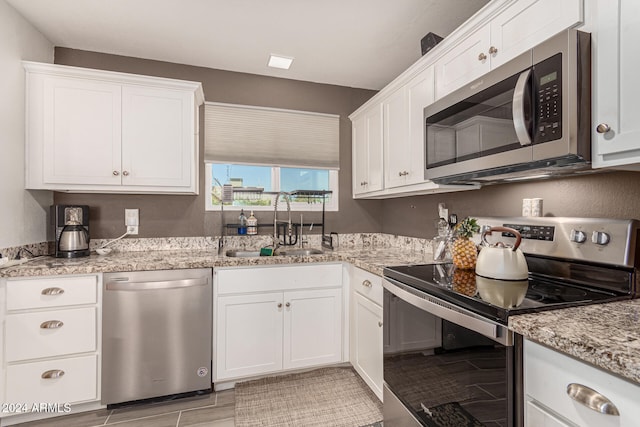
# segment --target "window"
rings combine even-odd
[[[253,210],[272,210],[276,194],[281,191],[290,192],[297,190],[330,190],[331,194],[326,195],[325,207],[326,211],[338,211],[338,170],[322,169],[233,164],[225,163],[206,163],[207,191],[206,204],[206,210],[220,210],[220,204],[224,203],[224,209],[236,210],[249,208]],[[308,211],[322,210],[323,197],[299,195],[291,198],[291,209]]]

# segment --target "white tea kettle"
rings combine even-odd
[[[522,251],[518,249],[522,239],[520,234],[517,230],[506,227],[489,227],[483,231],[481,236],[482,242],[481,249],[477,259],[475,272],[479,276],[491,279],[519,281],[528,279],[528,268],[526,260]],[[487,242],[486,235],[490,234],[494,231],[512,233],[517,238],[512,248],[501,242],[492,245]]]

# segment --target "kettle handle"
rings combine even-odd
[[[489,227],[482,232],[481,237],[482,242],[486,245],[490,246],[486,239],[486,235],[490,235],[493,231],[502,232],[507,232],[512,234],[515,236],[516,240],[512,249],[514,251],[516,251],[520,245],[522,238],[520,233],[516,230],[508,227],[497,226],[495,227]]]

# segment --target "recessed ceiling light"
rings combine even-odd
[[[271,54],[269,58],[268,65],[270,67],[284,69],[289,69],[294,59],[295,58],[281,56],[277,55]]]

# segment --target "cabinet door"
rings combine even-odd
[[[410,142],[408,136],[408,120],[407,115],[408,111],[406,93],[407,91],[405,87],[401,87],[383,102],[384,132],[384,152],[385,188],[390,188],[404,185],[410,168]]]
[[[353,180],[354,195],[380,190],[383,188],[383,109],[382,104],[377,104],[370,109],[364,112],[362,116],[355,120],[353,127]]]
[[[215,313],[216,323],[215,327],[216,333],[215,349],[216,357],[216,380],[240,377],[277,371],[282,369],[283,326],[283,319],[282,292],[226,296],[219,296]]]
[[[374,303],[362,295],[357,292],[353,294],[354,300],[352,318],[353,325],[352,330],[353,338],[352,336],[353,347],[351,350],[351,361],[355,369],[376,395],[382,400],[383,366],[383,352],[382,343],[383,335],[382,322],[383,312],[382,307]]]
[[[42,132],[43,150],[43,184],[83,184],[120,185],[121,155],[121,86],[98,81],[46,76],[43,83],[42,130],[37,119],[29,123],[29,132]],[[37,134],[28,138],[37,138]]]
[[[597,168],[611,166],[629,165],[640,163],[640,103],[640,86],[637,82],[637,71],[640,66],[637,43],[640,38],[640,2],[633,0],[598,0],[595,16],[597,31],[593,36],[595,45],[593,61],[595,72],[593,78],[594,89],[593,146],[593,165]],[[608,126],[610,130],[604,133],[596,133],[596,127],[600,124]]]
[[[430,66],[413,79],[407,86],[408,116],[409,121],[408,126],[410,150],[407,157],[410,164],[406,178],[406,184],[416,184],[424,181],[425,165],[425,131],[424,108],[434,102],[434,67]]]
[[[459,88],[471,81],[481,76],[490,70],[489,48],[491,44],[490,39],[491,30],[490,25],[486,25],[474,33],[466,38],[439,59],[435,64],[435,90],[436,100]]]
[[[284,356],[283,365],[285,369],[305,367],[340,362],[342,358],[342,289],[338,288],[331,289],[311,290],[284,292],[285,313],[284,320]]]
[[[122,95],[123,107],[122,139],[123,145],[122,151],[123,161],[122,167],[123,185],[128,186],[190,187],[192,183],[192,173],[191,166],[195,158],[195,141],[193,123],[194,102],[192,93],[182,91],[136,86],[124,86]]]
[[[513,3],[491,21],[491,47],[491,65],[492,69],[505,63],[560,32],[577,24],[583,20],[582,12],[582,0],[521,0]]]

